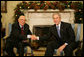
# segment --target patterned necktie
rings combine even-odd
[[[22,25],[21,32],[21,34],[24,35],[24,30]]]
[[[61,37],[60,32],[59,26],[56,26],[59,37]]]

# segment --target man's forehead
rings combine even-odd
[[[53,15],[56,16],[60,16],[57,14]]]
[[[20,16],[19,19],[25,19],[25,16]]]
[[[25,16],[21,16],[18,18],[25,18]]]

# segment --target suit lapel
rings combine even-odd
[[[19,31],[21,31],[21,27],[20,29],[19,23],[17,23],[18,25],[19,26],[17,26]]]
[[[61,22],[60,31],[61,37],[62,39],[63,33],[63,22]]]
[[[27,34],[28,32],[28,28],[26,24],[24,24],[24,33]]]
[[[26,25],[24,23],[24,31],[26,34],[27,29],[26,31]]]
[[[53,34],[58,38],[59,37],[57,31],[56,25],[54,25],[53,28]]]

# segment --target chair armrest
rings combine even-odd
[[[6,44],[6,40],[8,36],[4,36],[3,39],[3,48],[5,48]]]
[[[76,56],[75,52],[79,49],[81,49],[83,44],[83,41],[79,41],[78,46],[75,50],[74,48],[73,55]]]
[[[5,36],[4,35],[3,40],[7,40],[5,39],[9,36]]]

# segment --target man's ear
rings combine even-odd
[[[18,21],[19,23],[19,18]]]

